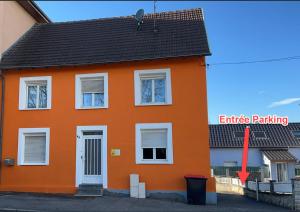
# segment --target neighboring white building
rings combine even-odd
[[[295,177],[295,173],[297,173],[298,165],[300,158],[300,123],[291,123],[287,126],[277,125],[260,125],[256,124],[244,125],[210,125],[210,152],[211,166],[212,168],[221,167],[240,167],[242,162],[243,145],[244,137],[244,130],[246,126],[250,126],[250,137],[249,144],[248,161],[247,165],[250,167],[259,167],[262,171],[264,180],[275,180],[279,182],[286,182]]]

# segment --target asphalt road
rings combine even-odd
[[[84,198],[80,197],[66,196],[51,196],[27,194],[0,194],[0,211],[19,211],[26,212],[43,211],[188,211],[225,212],[244,212],[249,211],[266,212],[271,211],[269,212],[289,211],[289,210],[259,202],[242,196],[231,194],[218,194],[218,205],[210,205],[204,206],[188,205],[183,203],[165,200],[147,199],[135,199],[124,197],[113,197],[109,196]]]

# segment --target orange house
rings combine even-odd
[[[130,187],[129,174],[138,174],[140,183],[145,181],[147,196],[168,194],[185,195],[186,187],[184,176],[188,174],[203,175],[207,177],[207,203],[216,203],[216,197],[214,180],[210,176],[209,137],[207,107],[205,56],[210,55],[201,8],[189,10],[144,15],[140,27],[133,16],[69,22],[36,24],[15,44],[2,55],[1,67],[2,82],[5,86],[2,93],[1,152],[0,191],[65,193],[75,193],[84,185],[98,186],[109,192],[129,193]]]

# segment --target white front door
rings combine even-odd
[[[101,152],[102,140],[103,136],[101,131],[84,131],[82,132],[81,147],[81,155],[80,155],[82,162],[82,183],[98,184],[102,184],[101,161]]]

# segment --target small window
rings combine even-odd
[[[103,108],[107,108],[108,106],[108,98],[107,73],[103,73],[105,74],[92,74],[76,75],[76,108],[79,109],[84,109]]]
[[[287,163],[277,163],[277,181],[280,182],[285,182],[289,179],[288,178]]]
[[[298,131],[292,131],[292,133],[295,138],[300,139],[300,130],[296,130]]]
[[[51,107],[51,77],[28,77],[24,78],[21,78],[20,81],[19,102],[19,109],[22,110],[44,109],[50,109]]]
[[[244,138],[244,132],[240,131],[235,131],[234,133],[234,137],[237,138]]]
[[[237,161],[224,161],[224,167],[237,167],[237,163],[238,165]]]
[[[88,136],[99,135],[103,135],[103,132],[101,131],[83,131],[83,136]]]
[[[171,125],[170,123],[163,123],[159,124],[136,124],[136,160],[139,165],[144,163],[148,164],[155,163],[169,163],[167,164],[173,163],[173,158],[172,154],[173,154],[172,150]]]
[[[135,71],[135,104],[138,105],[154,105],[171,104],[171,91],[170,74],[170,70],[155,70],[149,71],[151,70],[147,71]]]
[[[253,134],[255,138],[266,138],[266,135],[264,131],[253,131]]]
[[[21,165],[48,165],[49,161],[49,129],[33,128],[35,129],[28,128],[24,128],[26,129],[20,129],[19,132],[19,153],[18,164]]]
[[[270,170],[269,165],[265,164],[262,166],[263,170],[263,174],[264,178],[270,178]]]

